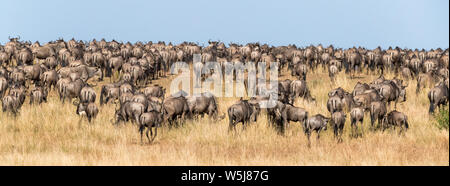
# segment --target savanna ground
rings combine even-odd
[[[269,127],[265,115],[260,115],[257,123],[253,123],[244,131],[240,130],[242,125],[238,125],[237,134],[228,133],[228,117],[216,123],[207,118],[186,122],[183,126],[170,129],[163,127],[158,130],[158,135],[154,143],[141,145],[137,126],[130,123],[116,127],[111,124],[115,108],[114,103],[101,107],[97,119],[91,124],[84,120],[80,122],[75,112],[76,107],[69,102],[64,105],[58,100],[56,91],[51,91],[48,102],[38,106],[30,106],[27,99],[17,119],[0,112],[0,165],[444,165],[449,166],[449,131],[436,128],[434,118],[428,114],[429,103],[426,95],[429,89],[425,89],[419,94],[415,95],[416,81],[410,80],[407,89],[407,101],[398,105],[398,110],[407,114],[409,120],[410,128],[405,135],[398,135],[397,131],[369,131],[370,117],[366,114],[364,122],[364,136],[358,139],[350,138],[350,119],[348,115],[344,133],[344,142],[338,144],[333,136],[331,128],[321,134],[320,141],[313,133],[311,148],[307,148],[307,140],[299,123],[291,122],[285,136],[278,135],[274,129]],[[326,105],[328,91],[340,86],[350,92],[358,81],[370,82],[379,76],[375,74],[368,75],[361,73],[360,78],[352,79],[344,73],[338,74],[335,86],[331,83],[327,73],[320,68],[317,72],[308,74],[307,82],[312,94],[317,100],[316,104],[308,103],[298,99],[294,105],[306,108],[312,116],[319,113],[329,116]],[[220,115],[239,98],[218,98]],[[168,87],[174,76],[151,82]],[[287,72],[283,72],[280,79],[295,79]],[[108,83],[108,78],[103,82],[99,82],[96,91],[99,96],[101,84]],[[392,78],[394,74],[387,74],[386,78]],[[392,104],[390,110],[394,109]]]

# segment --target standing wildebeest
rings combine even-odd
[[[279,98],[283,103],[287,103],[289,102],[290,90],[290,85],[292,81],[288,79],[286,79],[280,82],[279,83],[278,92],[279,90]]]
[[[41,74],[40,80],[44,86],[48,88],[50,90],[53,85],[53,89],[55,89],[58,81],[58,75],[56,71],[54,70],[50,70]]]
[[[306,64],[298,64],[294,66],[294,69],[291,69],[294,71],[293,74],[298,77],[299,80],[303,80],[306,81],[307,71],[308,73],[308,68]]]
[[[21,65],[25,64],[28,65],[32,65],[33,62],[33,58],[31,50],[28,48],[24,48],[18,53],[17,60],[17,65]]]
[[[332,115],[335,112],[341,111],[343,110],[343,106],[341,100],[341,98],[337,95],[333,95],[335,96],[332,96],[328,99],[327,104],[327,109]]]
[[[360,122],[361,124],[361,129],[362,131],[362,127],[364,118],[364,111],[365,109],[360,105],[358,107],[354,107],[351,111],[350,114],[351,118],[352,136],[355,137],[361,136],[362,138],[362,133],[358,133],[358,128],[357,123]]]
[[[122,56],[118,56],[116,57],[111,57],[109,60],[107,65],[106,66],[106,75],[107,77],[111,77],[111,81],[113,81],[115,78],[112,70],[114,69],[114,73],[115,72],[119,73],[123,63],[124,63]]]
[[[437,72],[436,70],[432,70],[424,74],[419,74],[417,79],[416,94],[420,93],[420,89],[423,88],[427,87],[432,88],[438,81],[438,77]]]
[[[139,124],[139,120],[140,116],[144,113],[146,109],[144,105],[143,104],[131,101],[126,101],[124,104],[120,105],[119,109],[116,109],[115,114],[115,119],[116,119],[115,123],[116,125],[119,124],[120,121],[128,122],[130,120]],[[117,106],[117,102],[115,102],[116,104]]]
[[[6,95],[8,96],[3,97],[2,102],[2,111],[5,112],[7,111],[12,113],[14,116],[15,117],[18,113],[18,111],[21,107],[23,103],[21,100],[19,100],[21,99],[11,95]]]
[[[349,77],[354,78],[356,71],[360,71],[361,69],[361,54],[360,56],[359,52],[352,52],[348,57],[348,61],[350,62],[350,66],[351,68],[350,70],[351,76]]]
[[[339,70],[337,66],[336,65],[332,65],[330,66],[329,67],[329,76],[332,82],[334,83],[336,79],[336,76],[339,72]]]
[[[62,85],[62,102],[64,103],[67,96],[69,99],[70,100],[74,98],[78,98],[80,94],[81,90],[84,86],[85,84],[81,79],[77,79],[77,80]]]
[[[54,49],[48,46],[44,46],[40,47],[37,47],[32,49],[32,53],[35,58],[40,60],[41,59],[46,59],[46,58],[51,56],[55,56],[55,53]]]
[[[303,126],[308,117],[308,112],[303,108],[296,107],[290,104],[286,104],[286,106],[285,111],[286,109],[287,122],[291,121],[296,122],[301,122]]]
[[[332,113],[331,120],[331,125],[333,128],[333,130],[335,138],[338,138],[338,142],[342,142],[342,136],[345,123],[346,119],[346,115],[344,112],[340,111]]]
[[[119,84],[107,84],[102,86],[100,96],[100,103],[101,107],[105,102],[106,105],[109,101],[110,100],[115,100],[119,98],[120,93]]]
[[[404,125],[406,131],[409,127],[407,116],[404,114],[395,110],[389,113],[384,117],[382,122],[383,130],[391,126],[394,126],[394,129],[397,125],[398,126],[401,128],[399,132],[400,135],[403,131],[403,127]]]
[[[317,114],[307,119],[303,126],[305,134],[307,135],[308,143],[308,147],[310,147],[310,137],[313,130],[317,132],[317,139],[321,138],[320,137],[320,132],[323,130],[327,130],[327,123],[329,122],[330,118],[328,118],[320,114]]]
[[[264,99],[268,101],[266,107],[268,107],[267,109],[267,113],[269,124],[275,127],[276,127],[278,133],[282,135],[284,135],[285,129],[288,125],[289,124],[288,119],[287,104],[285,104],[279,101],[274,102],[270,101],[270,97]],[[292,109],[293,112],[296,109]],[[301,118],[301,116],[298,117]]]
[[[290,99],[291,97],[290,103],[293,104],[295,100],[295,98],[299,97],[303,97],[305,99],[309,102],[315,102],[315,98],[312,97],[310,93],[310,91],[307,86],[306,81],[302,80],[295,80],[291,82],[290,91],[291,94]]]
[[[242,98],[239,102],[234,104],[228,108],[229,126],[229,131],[233,130],[232,129],[236,130],[236,124],[240,122],[243,124],[243,129],[245,129],[246,125],[247,124],[252,121],[256,122],[258,113],[256,104],[252,104],[247,101],[249,100],[242,100]]]
[[[202,117],[206,114],[216,120],[218,119],[218,107],[216,98],[213,94],[209,93],[202,93],[199,95],[195,95],[187,98],[187,102],[189,107],[190,112],[192,116],[200,115]]]
[[[157,129],[163,121],[163,113],[162,113],[155,111],[151,111],[149,112],[144,113],[140,116],[139,123],[139,130],[140,134],[141,144],[143,143],[142,139],[144,128],[147,128],[146,132],[146,136],[150,144],[156,138],[157,134]],[[148,134],[149,130],[151,134],[151,140]],[[155,128],[155,132],[153,135],[153,128]]]
[[[33,83],[35,83],[40,81],[40,77],[44,70],[39,64],[34,64],[36,65],[28,65],[23,67],[23,70],[25,74],[26,79],[29,80],[33,81]]]
[[[40,104],[45,101],[46,103],[47,101],[47,97],[48,93],[46,89],[47,88],[41,87],[35,87],[30,93],[30,99],[29,103],[32,104],[35,102],[39,102],[37,103]]]
[[[372,129],[374,126],[375,121],[378,120],[378,127],[381,127],[382,120],[385,115],[386,115],[387,111],[386,105],[385,102],[379,101],[375,101],[370,104],[370,109],[371,125]]]
[[[447,105],[447,104],[449,100],[449,89],[445,83],[441,82],[439,84],[432,89],[430,91],[428,94],[428,98],[430,102],[429,113],[433,113],[435,108],[438,107],[440,108],[442,104],[443,105]]]
[[[86,116],[89,122],[91,122],[92,119],[95,119],[98,114],[99,110],[96,104],[92,102],[91,103],[87,102],[80,102],[74,101],[73,104],[77,106],[76,113],[78,115],[80,115],[80,122],[83,116]]]
[[[164,116],[164,121],[168,121],[170,126],[173,126],[173,122],[179,119],[183,120],[186,118],[186,114],[189,118],[190,117],[190,113],[188,104],[186,98],[183,96],[180,96],[176,97],[170,97],[165,100],[164,101],[162,111],[165,117]]]
[[[382,101],[384,101],[388,103],[388,107],[389,106],[392,101],[395,101],[394,108],[395,109],[398,102],[405,102],[406,100],[406,86],[399,85],[402,87],[391,81],[388,83],[382,83],[378,89],[380,97],[382,98]]]
[[[96,99],[96,93],[95,91],[91,86],[87,85],[81,89],[79,97],[80,97],[80,102],[85,103],[94,103]]]
[[[0,75],[0,98],[4,98],[3,97],[5,94],[8,87],[8,80],[4,77]]]

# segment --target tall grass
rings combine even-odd
[[[436,118],[437,127],[441,129],[447,130],[448,132],[449,126],[449,109],[447,108],[438,111]]]
[[[0,165],[445,165],[449,166],[449,131],[440,130],[434,125],[435,119],[428,114],[427,89],[416,95],[414,81],[410,81],[407,90],[407,101],[398,105],[398,110],[408,115],[410,128],[405,135],[398,135],[397,131],[390,130],[373,132],[368,130],[370,120],[368,114],[364,119],[364,137],[356,139],[350,138],[349,116],[344,130],[343,143],[336,143],[331,130],[323,132],[319,141],[313,133],[311,148],[307,148],[307,140],[299,123],[291,123],[284,136],[278,135],[274,129],[268,126],[266,117],[260,115],[259,120],[243,131],[239,124],[237,133],[228,133],[228,118],[218,122],[213,122],[207,117],[198,120],[188,121],[181,127],[169,129],[165,127],[158,129],[158,136],[153,144],[140,145],[138,128],[130,123],[116,127],[110,123],[115,107],[111,104],[101,107],[98,117],[90,124],[86,120],[80,121],[75,112],[75,106],[69,103],[63,104],[58,100],[55,90],[50,93],[49,101],[39,106],[31,106],[26,103],[22,108],[18,117],[14,118],[4,113],[0,113]],[[334,85],[330,83],[327,73],[319,69],[319,71],[310,73],[307,80],[312,94],[317,100],[316,104],[297,100],[295,105],[306,108],[312,115],[320,113],[329,116],[326,105],[328,91],[340,86],[350,92],[357,81],[370,82],[379,76],[362,74],[360,79],[351,79],[344,73],[339,74]],[[218,98],[220,114],[240,98]],[[158,80],[153,82],[168,87],[171,78]],[[293,78],[286,71],[280,79]],[[99,95],[99,86],[105,82],[100,82],[96,89]],[[393,74],[388,74],[386,78],[392,78]]]

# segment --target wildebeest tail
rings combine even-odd
[[[111,63],[108,61],[106,65],[105,64],[106,68],[106,75],[107,77],[111,77],[112,76],[112,72]]]
[[[105,93],[106,95],[106,87],[103,85],[101,89],[100,96],[100,105],[103,105],[103,97]]]
[[[408,129],[409,128],[409,124],[408,121],[407,116],[404,116],[405,128]]]
[[[417,80],[416,93],[419,93],[420,91],[420,83],[422,78],[419,76]]]
[[[435,95],[434,96],[435,92],[435,91],[432,90],[429,94],[428,97],[430,102],[429,113],[433,113],[434,111]]]

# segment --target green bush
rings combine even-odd
[[[436,119],[438,128],[448,130],[449,128],[449,111],[448,107],[444,109],[441,109],[436,115]]]

